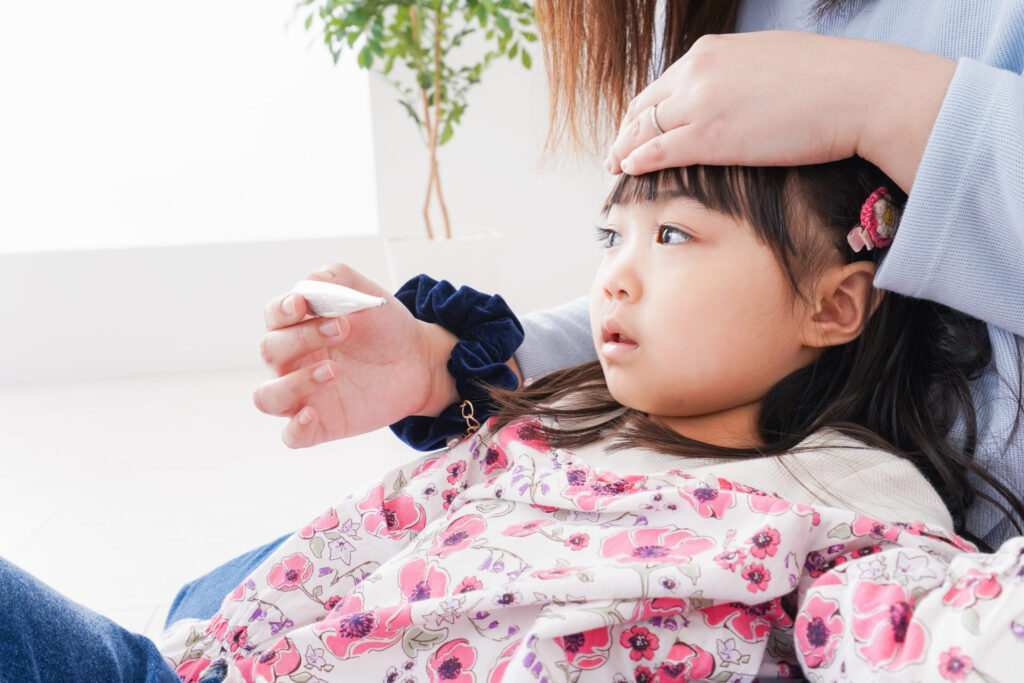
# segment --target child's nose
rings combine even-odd
[[[629,301],[633,301],[641,295],[642,287],[635,265],[631,259],[623,257],[610,264],[605,274],[604,287],[605,296],[610,299],[619,299]]]

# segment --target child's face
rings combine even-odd
[[[760,400],[781,378],[811,362],[818,351],[803,344],[799,297],[794,297],[788,279],[769,248],[757,239],[748,224],[711,211],[687,197],[611,207],[605,225],[605,252],[592,288],[590,319],[595,344],[611,395],[622,404],[661,418],[664,423],[688,437],[725,446],[757,445],[755,418]]]

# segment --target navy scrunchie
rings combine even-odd
[[[475,418],[481,422],[489,416],[494,407],[485,386],[514,389],[518,386],[518,378],[507,363],[524,339],[523,327],[501,296],[485,294],[464,285],[457,290],[447,281],[436,281],[426,275],[420,275],[407,281],[394,296],[419,320],[438,324],[459,338],[446,367],[454,379],[459,396],[473,404]],[[443,447],[449,438],[466,433],[467,425],[459,403],[447,407],[437,418],[417,416],[407,417],[389,426],[402,441],[419,450],[428,451]]]

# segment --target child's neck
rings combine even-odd
[[[760,400],[718,412],[704,415],[679,417],[675,416],[651,416],[652,418],[688,438],[718,446],[730,448],[749,448],[759,446],[763,444],[756,428],[758,412],[761,404]]]

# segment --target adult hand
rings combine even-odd
[[[267,332],[260,345],[262,357],[277,377],[257,387],[254,396],[255,405],[265,413],[290,418],[281,436],[286,445],[295,449],[375,430],[410,415],[435,415],[458,397],[446,364],[457,339],[444,329],[415,319],[403,304],[381,288],[346,265],[332,264],[306,278],[334,283],[388,299],[384,307],[367,309],[339,318],[310,317],[304,297],[290,293],[272,299],[265,308]]]
[[[692,48],[632,101],[605,164],[609,172],[639,174],[662,168],[695,164],[726,165],[803,165],[838,160],[857,154],[876,164],[907,192],[910,188],[957,63],[936,55],[886,43],[790,31],[767,31],[701,37]],[[659,135],[651,115],[654,106],[656,119],[663,133]]]

